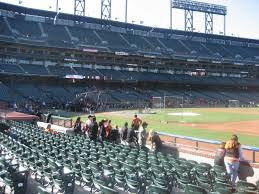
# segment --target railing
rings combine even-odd
[[[51,116],[50,123],[56,125],[61,126],[67,128],[72,128],[73,126],[73,122],[71,118],[62,117],[58,116],[53,116],[55,115]],[[43,115],[43,120],[46,121],[47,115]]]
[[[167,139],[165,143],[170,145],[174,147],[180,147],[183,149],[190,149],[198,151],[202,151],[212,156],[214,155],[216,150],[221,142],[220,141],[216,141],[190,137],[177,135],[161,132],[159,132],[160,137],[161,135],[162,140]],[[248,146],[242,145],[242,149],[246,160],[251,162],[254,163],[258,163],[259,161],[259,148],[257,147]]]

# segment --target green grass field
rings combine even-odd
[[[207,125],[217,126],[222,124],[231,122],[232,123],[244,121],[251,122],[258,121],[258,129],[259,127],[259,109],[253,108],[193,108],[191,109],[175,109],[159,110],[155,110],[156,114],[139,114],[139,117],[144,121],[148,122],[149,124],[148,128],[168,133],[186,136],[206,139],[213,140],[226,141],[234,132],[238,135],[240,142],[244,145],[254,146],[259,147],[259,128],[258,133],[254,132],[249,134],[239,130],[235,130],[225,129],[218,130],[212,127],[210,130]],[[120,128],[126,121],[131,123],[133,116],[137,111],[123,111],[108,113],[100,113],[96,114],[96,115],[98,121],[105,118],[112,120],[113,126],[118,125]],[[187,112],[201,114],[197,116],[176,116],[168,115],[168,113],[180,113]],[[87,115],[80,116],[84,122],[87,120]],[[206,124],[206,128],[199,127],[200,124]],[[74,120],[77,117],[73,117]]]

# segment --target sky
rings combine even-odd
[[[218,4],[227,6],[226,27],[226,35],[240,37],[259,39],[259,0],[198,0],[204,2]],[[128,0],[128,22],[138,24],[154,27],[169,28],[170,24],[170,0]],[[56,0],[0,0],[2,2],[40,9],[55,11],[56,9]],[[125,0],[112,0],[112,20],[125,21]],[[100,18],[101,12],[101,0],[86,0],[86,16]],[[184,10],[173,9],[173,29],[184,30]],[[204,32],[204,13],[194,12],[194,27],[196,32]],[[73,14],[74,4],[74,0],[58,0],[61,12]],[[214,15],[214,34],[221,34],[223,31],[224,21],[224,17]]]

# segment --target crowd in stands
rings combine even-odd
[[[144,121],[144,122],[135,114],[134,117],[130,126],[129,126],[127,121],[122,127],[112,126],[112,121],[107,119],[102,119],[98,124],[95,115],[89,115],[87,120],[83,123],[80,117],[77,118],[73,128],[75,134],[82,134],[88,137],[92,140],[102,142],[104,141],[120,143],[134,147],[137,146],[142,148],[146,148],[146,143],[148,139],[151,144],[151,148],[155,150],[160,150],[162,145],[162,141],[160,139],[158,134],[154,130],[150,130],[149,133],[147,131],[148,123]]]
[[[107,185],[108,189],[117,189],[123,187],[123,191],[132,193],[130,189],[132,185],[130,181],[134,174],[140,179],[134,179],[140,185],[144,184],[143,193],[147,188],[149,193],[174,193],[175,189],[179,189],[187,193],[192,192],[194,188],[196,192],[206,194],[212,191],[230,191],[227,193],[242,192],[247,192],[254,194],[258,191],[258,187],[251,183],[244,181],[237,181],[237,174],[239,166],[239,161],[243,159],[241,146],[236,135],[234,135],[225,143],[221,145],[216,155],[215,164],[213,167],[207,163],[198,163],[193,160],[188,160],[171,155],[167,155],[161,152],[157,152],[149,151],[145,148],[146,141],[151,141],[151,149],[155,144],[155,150],[158,151],[162,143],[158,135],[151,129],[147,135],[147,127],[149,125],[135,114],[130,129],[127,122],[122,129],[115,127],[119,132],[119,136],[121,140],[121,144],[111,142],[111,134],[113,130],[111,121],[104,119],[98,125],[94,116],[90,114],[87,120],[84,124],[79,117],[74,128],[76,135],[60,134],[54,133],[49,124],[44,131],[32,125],[22,122],[10,122],[8,127],[7,123],[0,123],[1,155],[4,147],[13,151],[13,157],[28,169],[29,173],[34,173],[36,177],[40,175],[44,178],[48,176],[52,176],[54,181],[47,184],[40,179],[35,178],[38,183],[44,187],[49,187],[61,189],[70,189],[73,194],[75,180],[79,180],[81,188],[85,186],[91,189],[95,189],[96,184],[86,185],[80,183],[88,183],[87,180],[93,183],[96,179],[105,180],[105,172],[115,173],[115,183],[126,183],[121,186]],[[138,158],[133,156],[131,151],[126,156],[124,147],[145,156]],[[68,168],[70,177],[64,178],[63,168]],[[128,143],[129,134],[136,134],[131,136],[136,139],[135,142]],[[12,140],[15,137],[9,127],[13,126],[14,133],[18,138],[17,142]],[[56,163],[61,163],[61,174],[58,174]],[[150,192],[153,186],[161,188],[156,192]],[[8,180],[2,174],[0,180],[4,180]],[[118,171],[116,164],[120,165]],[[225,171],[230,176],[225,176]],[[50,167],[46,171],[44,167]],[[122,179],[116,179],[120,175]],[[100,150],[107,147],[102,152]],[[122,156],[122,161],[118,159]],[[172,158],[173,163],[168,157]],[[121,171],[126,173],[119,174]],[[12,139],[7,138],[10,135]],[[93,149],[93,146],[99,149]],[[240,187],[241,184],[246,186]],[[1,159],[5,160],[5,156]],[[33,166],[37,166],[34,170]],[[54,177],[58,175],[58,179]],[[111,148],[115,150],[108,150]],[[95,167],[99,164],[98,168]]]
[[[118,126],[114,127],[112,125],[112,121],[107,119],[103,119],[98,124],[94,115],[89,115],[85,123],[82,122],[80,117],[78,117],[74,125],[74,134],[81,134],[87,137],[91,140],[96,141],[103,143],[104,141],[108,142],[119,143],[132,147],[138,147],[142,149],[147,149],[158,151],[162,151],[163,144],[157,132],[152,129],[147,132],[148,123],[142,120],[135,114],[131,124],[130,128],[128,122],[125,122],[123,126],[120,129]],[[222,142],[217,150],[215,154],[214,165],[224,168],[229,175],[232,186],[236,187],[240,162],[244,160],[243,152],[240,143],[239,143],[237,135],[233,135],[227,142]],[[45,130],[45,132],[49,132],[55,134],[55,131],[51,130],[51,125],[49,124]],[[148,149],[147,147],[147,141],[149,141],[150,145]]]

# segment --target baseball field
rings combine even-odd
[[[156,131],[160,131],[173,134],[186,136],[206,139],[210,140],[227,141],[231,134],[237,134],[241,143],[244,145],[259,147],[259,108],[183,108],[179,109],[160,109],[152,110],[148,113],[142,114],[136,113],[139,112],[135,110],[129,111],[130,110],[112,112],[98,113],[96,116],[98,121],[105,118],[112,120],[112,125],[122,127],[125,122],[131,122],[135,113],[144,121],[148,122],[148,130],[153,129]],[[80,116],[84,122],[87,118],[87,115]]]

